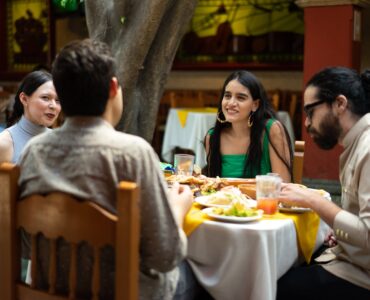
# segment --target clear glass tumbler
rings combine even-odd
[[[281,177],[274,174],[275,175],[256,175],[256,188],[257,208],[263,210],[265,214],[273,214],[277,212],[278,208],[278,198],[280,193],[282,180]]]

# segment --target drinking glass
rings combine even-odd
[[[278,198],[280,193],[282,180],[281,177],[275,174],[273,175],[256,175],[256,188],[257,208],[263,210],[265,214],[269,214],[271,215],[277,212],[278,208]]]
[[[193,174],[194,162],[194,155],[186,154],[175,154],[174,158],[174,162],[175,172],[177,175],[185,175],[190,176]]]

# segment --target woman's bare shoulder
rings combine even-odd
[[[0,133],[0,162],[11,161],[13,150],[13,141],[11,136],[8,130],[5,130]]]
[[[272,123],[270,130],[270,135],[273,136],[280,136],[284,135],[284,131],[283,126],[280,121],[276,120]]]
[[[1,132],[0,133],[0,144],[6,143],[4,144],[10,143],[12,146],[13,140],[12,142],[12,138],[8,130],[6,130],[6,129]]]

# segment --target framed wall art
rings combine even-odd
[[[17,74],[21,74],[20,76],[39,67],[46,67],[50,65],[52,58],[53,49],[52,36],[52,27],[50,15],[50,2],[43,0],[5,0],[1,8],[5,13],[5,21],[1,28],[7,33],[2,38],[1,43],[5,45],[3,52],[0,53],[5,60],[2,65],[0,65],[2,73],[10,77],[18,77]]]
[[[303,52],[304,30],[303,10],[296,5],[294,0],[256,0],[252,1],[240,0],[199,0],[188,31],[181,42],[174,65],[174,69],[226,69],[244,67],[252,69],[301,69],[303,65]]]

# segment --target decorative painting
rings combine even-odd
[[[292,0],[199,0],[198,4],[191,22],[189,30],[185,35],[180,46],[175,63],[175,67],[182,68],[192,67],[197,68],[218,68],[233,68],[237,63],[252,67],[264,66],[268,68],[285,68],[289,66],[302,66],[303,56],[304,25],[303,12]]]
[[[7,30],[8,70],[12,72],[26,72],[30,71],[36,67],[42,65],[48,65],[50,58],[50,34],[49,1],[41,0],[7,0]]]

